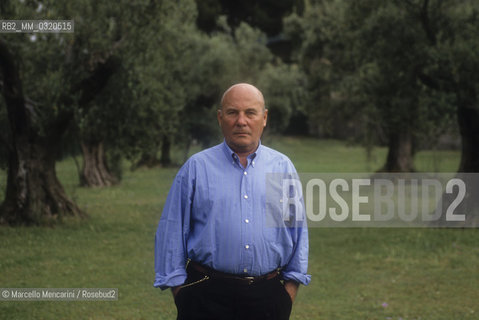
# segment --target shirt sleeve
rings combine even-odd
[[[309,244],[308,243],[308,232],[307,227],[305,224],[304,226],[295,228],[291,230],[295,239],[295,246],[294,251],[292,257],[287,265],[283,268],[282,273],[283,279],[288,280],[293,280],[300,283],[304,285],[308,285],[311,280],[311,276],[307,273]]]
[[[187,276],[185,268],[187,256],[186,251],[186,241],[189,233],[191,205],[194,192],[194,181],[190,168],[190,162],[187,162],[180,170],[175,178],[172,186],[169,192],[155,236],[155,277],[154,286],[163,289],[180,285],[184,283]]]
[[[311,275],[307,274],[308,263],[309,245],[307,222],[303,196],[302,193],[302,189],[298,190],[301,194],[300,199],[301,207],[294,217],[295,225],[289,229],[294,244],[292,256],[287,265],[283,267],[282,274],[283,279],[295,281],[304,285],[308,285],[311,280]],[[288,172],[294,174],[297,178],[297,172],[292,163],[288,160]]]

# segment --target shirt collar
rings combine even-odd
[[[228,160],[228,161],[237,162],[239,163],[239,158],[237,154],[228,146],[225,140],[224,140],[222,146],[223,144],[223,150]],[[248,156],[248,161],[251,165],[251,166],[255,167],[255,161],[257,161],[263,147],[260,140],[257,147],[256,151],[249,155]]]

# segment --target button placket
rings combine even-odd
[[[242,212],[242,221],[245,221],[242,224],[242,231],[243,235],[242,240],[243,240],[242,265],[244,273],[248,273],[252,265],[254,251],[251,250],[252,246],[252,227],[253,227],[250,223],[250,217],[252,210],[253,204],[252,197],[251,181],[249,173],[251,167],[247,165],[247,169],[243,169],[243,173],[241,178]]]

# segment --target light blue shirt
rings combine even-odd
[[[182,166],[175,178],[167,198],[155,237],[155,277],[154,286],[164,289],[183,284],[187,276],[185,268],[186,261],[190,259],[219,271],[238,275],[253,276],[264,275],[282,266],[282,277],[307,285],[310,281],[310,275],[307,275],[308,253],[308,235],[307,226],[274,228],[266,224],[266,173],[276,173],[297,174],[293,164],[285,155],[260,144],[255,153],[248,155],[246,168],[242,166],[237,155],[224,142],[194,155]]]

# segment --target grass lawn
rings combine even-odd
[[[164,201],[177,168],[125,171],[121,185],[105,189],[91,189],[79,188],[73,160],[68,159],[58,163],[57,172],[67,191],[90,216],[86,221],[69,221],[55,228],[40,227],[18,228],[0,227],[0,287],[75,288],[119,288],[119,301],[104,302],[100,301],[71,302],[49,301],[25,302],[0,302],[0,319],[175,319],[176,312],[170,292],[153,288],[153,258],[154,236]],[[301,288],[293,309],[292,319],[479,319],[479,233],[475,230],[431,229],[332,229],[310,228],[310,263],[311,285]],[[285,153],[293,160],[299,172],[364,172],[378,169],[384,161],[386,149],[374,148],[370,163],[366,161],[366,155],[362,147],[350,146],[341,142],[289,137],[279,138],[269,137],[263,142]],[[456,171],[459,160],[458,152],[447,151],[419,152],[416,158],[416,167],[422,171]],[[4,198],[5,174],[0,171],[0,198]]]

